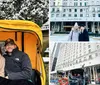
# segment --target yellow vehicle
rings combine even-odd
[[[42,33],[41,29],[38,25],[34,23],[29,21],[17,20],[0,20],[0,42],[4,42],[6,39],[10,38],[14,39],[15,42],[18,46],[20,50],[28,54],[30,58],[33,70],[33,77],[34,75],[33,79],[36,84],[37,85],[46,85],[46,77],[44,65],[43,60],[41,55],[42,51]]]

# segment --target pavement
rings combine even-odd
[[[57,85],[59,84],[51,83],[48,85]],[[100,85],[100,84],[87,84],[90,85]]]
[[[68,39],[68,34],[53,34],[51,35],[50,36],[50,41],[59,42],[69,42]],[[89,36],[90,41],[88,42],[100,42],[100,37],[97,37]]]

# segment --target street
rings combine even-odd
[[[60,84],[51,83],[48,85],[58,85]],[[100,85],[100,84],[87,84],[90,85]]]
[[[58,42],[62,42],[65,43],[63,42],[68,42],[68,34],[53,34],[51,35],[50,36],[50,41]],[[90,42],[95,42],[100,41],[100,37],[94,37],[90,36],[89,39],[90,37]]]

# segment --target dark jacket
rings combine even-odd
[[[79,41],[89,41],[89,37],[87,29],[83,29],[85,30],[79,34]]]
[[[5,64],[5,70],[7,74],[9,79],[13,80],[24,79],[30,79],[32,74],[32,68],[30,60],[28,56],[28,55],[23,52],[19,51],[17,48],[13,50],[12,55],[8,55],[8,53],[4,55],[6,61]]]
[[[19,80],[11,80],[1,77],[0,78],[0,85],[35,85],[29,81],[21,79]]]

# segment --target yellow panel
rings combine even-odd
[[[24,51],[29,55],[32,65],[33,69],[37,69],[40,73],[42,73],[41,75],[42,85],[45,85],[46,79],[44,66],[42,58],[40,53],[42,48],[42,32],[39,26],[34,23],[29,21],[15,20],[0,20],[0,28],[1,26],[0,31],[0,41],[4,41],[9,38],[11,38],[15,40],[15,32],[17,32],[17,39],[16,43],[20,49],[21,51],[22,47],[22,32],[25,32],[24,39]],[[39,51],[40,51],[38,55],[37,54],[37,46],[38,48],[39,46]],[[37,45],[38,42],[38,46]],[[29,32],[31,33],[28,33]]]
[[[21,51],[21,45],[22,47],[21,42],[21,33],[19,32],[17,32],[17,41],[15,41],[15,36],[15,32],[0,32],[0,41],[4,41],[9,38],[10,38],[14,39],[15,42],[18,46]]]
[[[27,31],[34,32],[40,37],[38,37],[40,41],[39,41],[42,45],[42,32],[40,27],[35,23],[30,21],[20,20],[0,20],[0,28],[1,26],[0,30],[5,31],[9,30],[7,31],[11,30],[18,31]],[[1,30],[1,28],[2,28],[2,29]]]
[[[24,36],[24,42],[25,40],[24,45],[24,52],[25,52],[29,55],[32,65],[32,67],[36,69],[37,67],[36,66],[37,52],[37,48],[36,43],[37,45],[37,40],[35,36],[32,35],[34,34],[29,33],[25,33]]]

